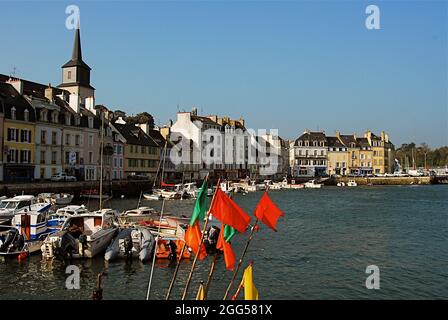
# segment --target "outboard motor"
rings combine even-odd
[[[17,229],[13,228],[9,230],[8,231],[5,238],[5,239],[0,247],[0,251],[3,252],[7,251],[8,248],[18,236],[19,232]]]
[[[125,238],[124,239],[124,253],[127,259],[131,259],[132,257],[133,242],[131,234],[130,234]]]
[[[171,261],[177,261],[177,246],[173,240],[170,240],[168,244],[168,245],[170,249],[170,253],[168,259]]]
[[[65,234],[61,236],[60,242],[58,247],[54,248],[54,252],[55,256],[59,258],[64,258],[68,256],[66,255],[71,255],[73,251],[76,247],[76,243],[75,239],[70,233],[66,232]]]
[[[81,234],[78,239],[82,246],[82,254],[83,258],[85,254],[85,250],[87,249],[87,236],[85,234]]]

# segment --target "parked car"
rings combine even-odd
[[[73,181],[71,182],[77,181],[76,177],[65,174],[67,173],[61,172],[57,174],[52,176],[50,180],[53,181]]]

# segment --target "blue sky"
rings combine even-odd
[[[286,138],[295,138],[306,128],[313,130],[324,129],[329,135],[338,129],[343,132],[360,134],[366,130],[387,131],[395,144],[413,141],[417,143],[426,142],[433,146],[448,145],[448,48],[448,2],[408,1],[316,1],[194,1],[167,2],[141,1],[132,2],[110,1],[0,1],[2,28],[0,46],[0,73],[9,74],[16,65],[17,76],[29,80],[56,85],[61,82],[61,65],[70,59],[74,32],[65,28],[65,9],[68,4],[78,4],[81,11],[81,35],[84,61],[92,67],[92,84],[96,89],[96,102],[131,113],[147,111],[154,115],[156,123],[163,124],[174,118],[177,110],[190,110],[194,104],[204,114],[229,115],[234,118],[244,117],[249,128],[278,128],[280,135]],[[381,30],[365,29],[365,9],[369,3],[380,7]]]

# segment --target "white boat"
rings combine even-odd
[[[338,187],[342,187],[345,186],[345,183],[341,181],[342,182],[338,182],[337,185]]]
[[[304,182],[304,187],[307,188],[322,188],[322,184],[317,183],[315,180],[311,180],[309,181],[305,183]]]
[[[181,199],[181,193],[180,193],[176,191],[164,189],[153,189],[153,190],[152,194],[158,197],[163,199],[172,200]]]
[[[89,212],[85,206],[83,205],[70,205],[65,207],[57,209],[57,211],[56,212],[49,215],[47,224],[51,229],[58,230],[62,227],[63,223],[70,217],[76,215],[84,214]]]
[[[151,258],[155,247],[155,239],[149,230],[141,227],[130,228],[121,230],[117,236],[107,248],[104,257],[106,261],[111,261],[118,258],[126,258],[131,259],[138,256],[140,261],[145,262]]]
[[[118,227],[114,223],[115,215],[114,210],[106,209],[95,212],[85,213],[68,217],[64,223],[60,231],[50,235],[45,239],[41,249],[43,258],[50,259],[58,256],[64,258],[91,258],[99,254],[105,250],[118,231]]]
[[[264,184],[267,189],[272,190],[281,190],[282,188],[282,184],[280,183],[275,183],[271,180],[264,180]]]
[[[15,214],[20,212],[24,209],[27,209],[29,211],[35,211],[44,213],[48,211],[52,204],[49,202],[38,202],[38,199],[31,195],[23,195],[19,196],[16,196],[12,198],[4,199],[0,201],[0,224],[10,223]]]
[[[153,194],[147,193],[143,193],[143,198],[147,200],[161,200],[163,199],[161,195],[159,194]]]
[[[29,211],[25,209],[21,212],[16,214],[12,220],[12,226],[3,226],[0,230],[0,256],[14,256],[25,253],[26,254],[31,254],[40,251],[44,240],[49,235],[55,231],[48,228],[47,221],[47,212]]]
[[[347,184],[347,186],[352,187],[357,186],[357,184],[355,180],[349,180]]]
[[[159,214],[154,208],[148,207],[139,207],[139,208],[128,210],[119,215],[118,220],[120,224],[135,223],[140,221],[149,220],[156,218],[160,215]]]
[[[192,198],[197,198],[199,194],[200,190],[200,188],[197,188],[196,183],[185,183],[183,186],[185,192]]]
[[[65,193],[61,193],[59,194],[55,194],[54,198],[57,205],[67,205],[71,203],[74,198],[74,195]]]

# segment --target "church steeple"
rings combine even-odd
[[[90,74],[91,68],[82,60],[81,39],[80,34],[80,30],[79,25],[76,29],[74,42],[71,60],[70,60],[62,66],[63,73],[62,78],[63,76],[62,83],[57,87],[63,88],[67,90],[84,98],[94,95],[94,88],[90,84]]]

